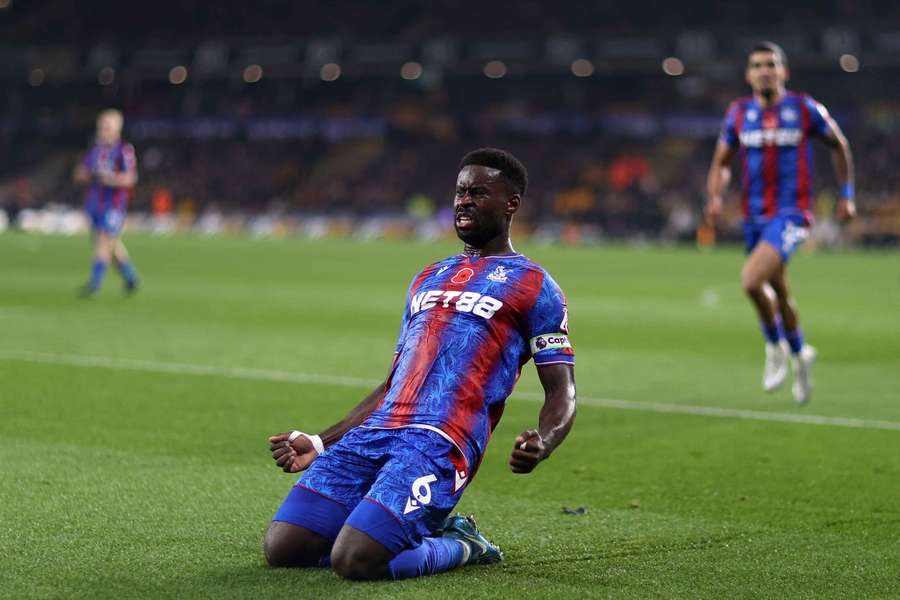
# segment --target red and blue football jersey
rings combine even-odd
[[[777,215],[791,215],[803,217],[806,222],[810,222],[812,153],[809,142],[811,136],[825,136],[830,130],[827,110],[809,95],[788,92],[780,102],[765,109],[752,97],[738,99],[729,106],[722,128],[720,139],[733,148],[739,148],[742,167],[742,210],[747,221],[756,222],[765,221]]]
[[[569,341],[566,299],[560,288],[545,270],[522,254],[481,258],[457,255],[428,266],[415,277],[410,285],[393,367],[387,382],[384,399],[361,426],[372,428],[420,427],[435,431],[453,443],[466,460],[457,466],[462,473],[471,473],[477,466],[524,364],[532,357],[537,365],[560,363],[574,364],[574,352]]]
[[[102,171],[117,173],[133,172],[137,170],[137,165],[134,148],[131,144],[124,142],[119,142],[114,144],[94,144],[84,158],[83,163],[91,176],[91,182],[86,193],[85,208],[88,212],[99,214],[109,210],[125,211],[132,189],[126,188],[104,186],[95,176]]]

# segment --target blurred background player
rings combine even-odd
[[[85,201],[85,209],[91,222],[93,243],[93,260],[89,280],[83,289],[83,294],[89,296],[98,293],[110,261],[114,260],[125,283],[126,292],[134,292],[137,288],[137,276],[125,247],[120,238],[124,224],[128,201],[138,177],[134,147],[121,139],[123,116],[118,110],[110,109],[100,113],[97,119],[96,141],[74,171],[75,182],[88,185]]]
[[[817,351],[805,342],[787,280],[787,263],[798,246],[808,237],[810,225],[812,150],[808,141],[815,136],[829,146],[835,173],[841,189],[837,210],[839,218],[847,220],[855,216],[853,163],[848,143],[840,129],[824,107],[807,94],[791,92],[784,87],[789,75],[786,56],[779,45],[762,41],[751,50],[746,69],[746,80],[752,89],[752,96],[738,99],[729,106],[708,174],[706,216],[711,223],[722,213],[722,196],[730,180],[732,159],[739,149],[742,166],[742,206],[747,257],[742,270],[742,286],[756,309],[766,342],[763,388],[771,393],[786,379],[789,350],[795,378],[792,391],[795,400],[802,404],[809,400],[812,387],[811,370]]]

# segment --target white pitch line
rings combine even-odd
[[[304,384],[317,384],[350,387],[369,387],[377,385],[380,381],[361,378],[310,374],[263,369],[236,367],[227,367],[137,359],[30,352],[8,352],[0,351],[0,360],[7,360],[38,363],[100,368],[196,375],[201,375]]]
[[[852,428],[893,430],[900,431],[900,422],[840,417],[833,417],[795,413],[784,413],[743,409],[736,409],[650,402],[578,397],[578,404],[608,408],[649,412],[692,415],[776,422],[834,426]],[[512,395],[534,400],[543,401],[543,395],[530,392],[522,392]]]
[[[97,368],[145,371],[150,372],[223,377],[302,384],[314,384],[347,387],[359,387],[368,388],[380,384],[381,380],[239,367],[228,367],[112,357],[71,355],[22,351],[16,352],[0,351],[0,360]],[[900,422],[792,413],[786,413],[662,403],[598,398],[578,396],[578,405],[605,408],[659,413],[688,415],[851,428],[900,431]],[[543,394],[531,392],[514,392],[511,397],[540,402],[544,400]]]

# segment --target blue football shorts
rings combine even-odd
[[[395,553],[418,546],[423,538],[432,535],[450,513],[462,495],[462,489],[457,490],[456,471],[452,458],[460,456],[455,446],[436,432],[420,428],[372,429],[357,427],[345,434],[343,438],[320,455],[302,475],[278,510],[273,520],[286,522],[306,528],[328,539],[335,539],[344,523],[366,534]]]
[[[795,251],[809,237],[809,229],[803,217],[790,215],[780,215],[766,221],[758,222],[744,222],[744,231],[746,253],[750,254],[760,241],[766,241],[778,250],[786,264]]]
[[[102,231],[115,236],[119,235],[124,225],[126,211],[112,208],[105,210],[88,210],[88,215],[90,219],[92,227],[95,231]]]

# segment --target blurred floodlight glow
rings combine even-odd
[[[263,70],[261,66],[257,64],[251,64],[243,69],[243,78],[244,82],[249,83],[255,83],[260,81],[263,75]]]
[[[113,68],[109,67],[103,67],[98,73],[97,77],[98,81],[101,85],[106,86],[112,84],[115,78],[115,72]]]
[[[842,54],[839,59],[839,64],[842,69],[846,72],[851,73],[855,73],[859,70],[860,64],[858,59],[855,55],[849,54]]]
[[[422,75],[423,69],[420,63],[412,61],[404,64],[401,69],[401,77],[406,80],[416,80]]]
[[[572,62],[571,66],[571,70],[574,75],[578,77],[590,77],[594,72],[594,65],[589,59],[579,58]]]
[[[174,85],[178,85],[183,83],[186,81],[188,73],[186,67],[179,65],[170,69],[168,76],[169,82]]]
[[[34,87],[40,86],[45,80],[45,75],[44,71],[40,68],[35,68],[30,71],[28,78],[28,84]]]
[[[672,76],[679,76],[683,74],[685,70],[683,62],[678,57],[666,57],[662,63],[662,68],[665,74]]]
[[[0,0],[0,9],[5,9],[10,7],[12,3],[12,0]]]
[[[335,63],[327,63],[321,67],[320,76],[323,81],[329,82],[337,80],[341,75],[341,66]]]
[[[487,63],[484,67],[484,73],[488,78],[497,79],[504,77],[507,73],[507,66],[501,61],[495,60]]]

